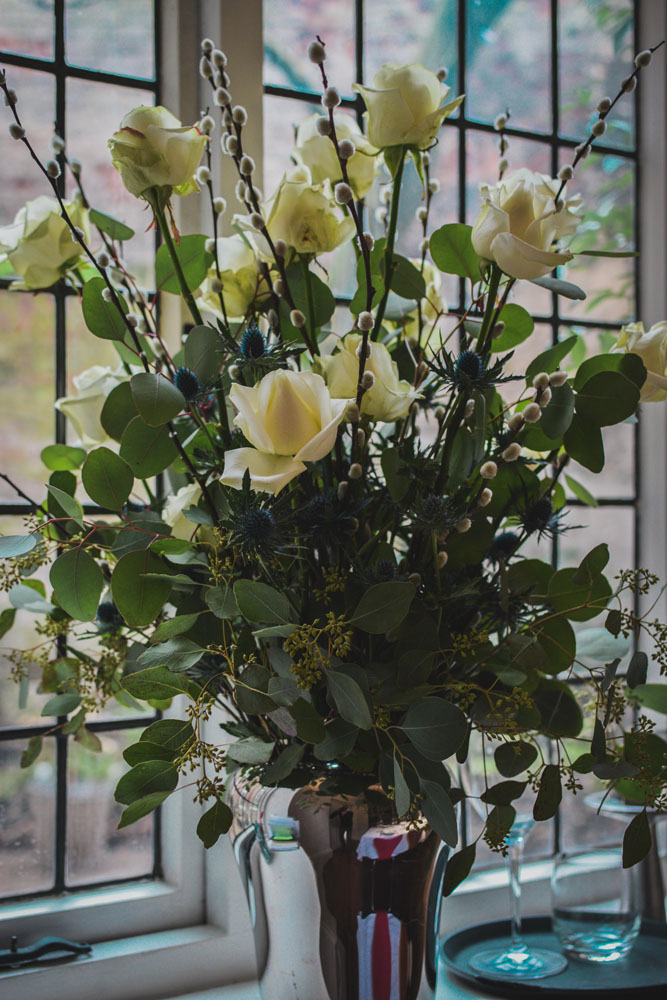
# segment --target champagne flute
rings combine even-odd
[[[515,801],[516,816],[505,841],[507,847],[506,862],[509,880],[511,925],[510,942],[506,947],[483,950],[470,959],[470,966],[475,972],[493,979],[518,980],[543,978],[558,974],[566,968],[567,960],[559,953],[546,949],[529,947],[522,937],[521,914],[521,884],[520,880],[524,843],[535,823],[532,813],[534,795],[528,787],[519,800]],[[475,749],[471,740],[468,758],[462,768],[462,783],[468,799],[481,819],[486,820],[486,810],[480,796],[484,792],[486,784],[485,779],[489,771],[496,773],[492,758],[486,756],[486,740],[482,737],[480,747]]]

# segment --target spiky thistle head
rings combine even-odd
[[[477,353],[471,350],[464,350],[455,361],[453,372],[453,380],[457,385],[462,386],[476,382],[484,372],[484,362],[481,356]]]
[[[520,535],[512,531],[503,531],[495,536],[488,551],[488,557],[492,562],[497,563],[504,562],[514,553],[520,542]]]
[[[265,338],[257,326],[250,326],[244,333],[240,345],[240,353],[245,360],[252,361],[261,357],[266,353],[267,345]]]
[[[239,515],[237,519],[237,532],[239,540],[243,543],[259,548],[267,546],[272,540],[276,531],[276,520],[271,510],[264,508],[253,508]]]
[[[181,365],[175,372],[173,381],[175,386],[181,393],[187,402],[192,401],[202,390],[202,385],[196,373],[191,369]]]

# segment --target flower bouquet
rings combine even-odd
[[[482,188],[482,209],[473,227],[441,219],[428,151],[464,97],[451,98],[443,76],[418,65],[381,67],[371,88],[354,85],[365,107],[366,135],[339,110],[340,94],[327,78],[325,43],[314,40],[307,53],[322,86],[323,113],[299,128],[292,167],[268,199],[255,184],[256,165],[245,147],[246,110],[234,102],[224,54],[205,39],[199,69],[211,86],[211,110],[189,128],[160,106],[131,109],[109,141],[111,159],[129,192],[144,201],[162,240],[156,259],[156,285],[164,296],[181,296],[190,322],[181,344],[169,347],[155,298],[143,293],[122,259],[130,228],[101,211],[57,135],[49,162],[38,161],[8,80],[1,78],[14,140],[24,143],[53,192],[29,203],[0,234],[0,243],[18,288],[35,290],[63,280],[75,291],[90,335],[115,344],[119,370],[92,369],[75,379],[77,394],[57,401],[79,441],[46,448],[47,494],[33,501],[25,535],[0,538],[9,601],[20,614],[38,614],[42,645],[11,654],[17,679],[37,662],[49,700],[43,711],[94,751],[99,747],[85,720],[110,699],[137,699],[165,711],[124,754],[129,767],[116,788],[124,827],[158,807],[184,780],[205,807],[196,832],[209,848],[233,823],[226,787],[235,772],[252,788],[310,789],[315,800],[376,795],[412,833],[428,828],[453,849],[443,876],[447,895],[468,875],[476,844],[458,842],[456,762],[465,762],[472,732],[492,748],[500,781],[486,784],[484,840],[500,852],[516,815],[513,804],[529,785],[536,791],[534,818],[547,820],[590,771],[642,806],[624,834],[625,863],[639,862],[651,846],[646,808],[664,806],[664,744],[646,710],[665,711],[665,686],[648,677],[648,656],[642,651],[585,666],[577,656],[576,627],[597,618],[612,640],[649,638],[662,670],[667,662],[667,628],[634,610],[634,598],[658,582],[646,569],[607,579],[608,545],[596,545],[577,565],[558,568],[535,556],[535,542],[567,530],[563,476],[570,461],[598,473],[605,463],[601,428],[631,419],[641,404],[667,398],[667,325],[625,327],[614,350],[568,366],[574,337],[556,343],[517,371],[512,351],[532,334],[533,319],[517,302],[526,281],[571,298],[585,293],[551,274],[577,254],[576,168],[605,130],[608,112],[634,85],[653,51],[641,52],[615,98],[601,100],[593,127],[555,179],[507,165],[506,115],[496,120],[501,152],[497,175]],[[398,211],[404,174],[415,169],[423,185],[421,256],[411,260],[399,252]],[[319,258],[352,245],[358,282],[337,335],[331,331],[336,301]],[[187,195],[209,200],[212,235],[177,233],[172,199]],[[220,236],[227,205],[216,192],[210,146],[220,138],[226,170],[237,172],[239,212]],[[438,292],[441,272],[465,283],[468,306],[462,314],[449,312]],[[365,216],[364,197],[380,183],[382,204],[374,234]],[[105,517],[86,514],[76,495],[81,487]],[[26,768],[38,758],[42,739],[36,736],[23,754]],[[76,182],[73,196],[64,200],[63,170]],[[49,590],[33,577],[48,564]],[[3,632],[11,626],[14,610],[3,613]],[[586,677],[578,693],[567,681]]]

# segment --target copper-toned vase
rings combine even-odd
[[[234,848],[248,894],[255,935],[259,979],[265,1000],[431,1000],[435,996],[437,947],[442,878],[447,850],[434,832],[424,824],[398,822],[392,801],[377,787],[358,797],[318,795],[314,785],[298,790],[270,789],[236,780],[230,796],[235,816],[232,832]]]

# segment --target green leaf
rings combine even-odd
[[[567,382],[560,386],[552,387],[552,398],[542,412],[540,423],[540,428],[549,439],[556,441],[563,436],[571,424],[575,406],[575,395]]]
[[[335,719],[325,725],[325,739],[314,747],[314,753],[317,758],[324,761],[339,761],[345,757],[352,751],[359,732],[358,728],[342,719]]]
[[[563,613],[569,619],[573,621],[585,621],[591,619],[603,611],[611,595],[611,589],[605,577],[600,575],[587,583],[576,583],[577,570],[572,568],[565,568],[555,573],[550,582],[548,593],[549,600],[556,612]]]
[[[604,466],[605,458],[602,436],[599,428],[586,422],[576,410],[574,416],[564,438],[564,446],[569,456],[586,468],[595,473],[599,473]]]
[[[306,749],[304,745],[292,744],[280,753],[277,759],[265,769],[260,780],[261,784],[267,786],[274,785],[288,777],[300,762]]]
[[[59,603],[64,610],[74,619],[82,621],[90,621],[95,618],[104,584],[104,580],[101,570],[93,558],[78,545],[76,548],[68,550],[58,557],[51,567],[49,577]]]
[[[661,683],[644,683],[636,686],[633,690],[634,697],[647,709],[663,714],[667,714],[667,684]]]
[[[126,241],[132,239],[135,233],[130,227],[107,214],[91,208],[89,211],[89,218],[91,223],[109,236],[112,240],[119,241]]]
[[[217,331],[209,326],[196,326],[188,333],[184,348],[184,362],[187,367],[194,371],[203,385],[213,382],[219,373],[224,360],[224,345]]]
[[[308,277],[312,298],[315,323],[316,327],[323,327],[330,319],[334,312],[336,304],[335,299],[330,287],[314,271],[309,270]],[[287,274],[288,283],[296,308],[303,312],[305,316],[309,318],[310,312],[306,280],[302,268],[298,265],[293,265],[288,269]],[[302,339],[302,333],[295,331],[297,336],[289,339]]]
[[[21,769],[29,768],[39,756],[41,752],[43,744],[43,740],[42,736],[38,735],[30,738],[26,748],[21,757],[20,764]]]
[[[145,667],[158,666],[163,666],[174,672],[182,672],[199,662],[206,650],[188,638],[180,637],[175,637],[151,646],[138,658],[138,663]]]
[[[572,300],[578,300],[582,301],[586,299],[586,294],[580,287],[573,283],[549,276],[545,276],[540,278],[530,279],[533,283]]]
[[[367,730],[372,728],[372,717],[367,703],[361,688],[353,678],[339,671],[329,670],[326,675],[329,689],[334,702],[342,718],[360,729]]]
[[[387,448],[382,451],[381,464],[386,484],[392,500],[398,503],[404,498],[410,487],[409,467],[402,460],[399,448]]]
[[[206,590],[205,595],[205,602],[213,614],[217,617],[223,619],[227,619],[235,617],[239,614],[239,609],[232,588],[227,585],[223,585]]]
[[[159,427],[175,417],[186,408],[186,401],[179,389],[163,375],[155,373],[148,373],[144,372],[133,375],[130,381],[131,390],[135,405],[140,416],[146,424],[152,427]]]
[[[574,495],[585,504],[590,507],[597,507],[598,503],[594,496],[580,483],[573,478],[565,474],[565,480],[567,485]]]
[[[227,748],[227,758],[241,764],[259,764],[267,762],[270,758],[273,752],[274,744],[255,738],[249,738],[240,740]]]
[[[166,469],[178,455],[177,449],[171,438],[167,427],[150,427],[138,416],[130,421],[122,435],[120,455],[128,464],[137,478],[145,479],[158,474]]]
[[[37,581],[27,580],[23,583],[12,587],[8,593],[9,601],[13,608],[40,614],[51,614],[54,610],[54,605],[48,601],[30,585]]]
[[[279,676],[270,678],[267,691],[271,699],[277,704],[284,707],[289,707],[293,705],[301,698],[302,692],[297,686],[295,678],[291,676]]]
[[[471,237],[472,227],[458,223],[452,223],[444,226],[434,232],[430,239],[430,252],[435,265],[443,272],[469,278],[477,282],[480,277],[480,259],[473,247]]]
[[[547,764],[541,775],[540,784],[533,808],[533,816],[536,821],[542,821],[550,819],[556,814],[562,798],[561,780],[559,766],[552,764]]]
[[[71,519],[81,528],[83,528],[83,510],[79,502],[63,490],[51,485],[47,487],[50,500],[51,498],[67,517]],[[49,512],[57,516],[61,516],[59,512],[53,511],[49,507]]]
[[[289,710],[297,725],[297,736],[302,742],[316,745],[322,742],[325,736],[324,723],[322,717],[312,704],[308,702],[303,698],[298,698]]]
[[[414,301],[420,301],[426,294],[426,284],[423,276],[417,267],[408,259],[395,253],[392,262],[392,270],[390,286],[392,292],[402,298]],[[386,257],[384,257],[381,265],[386,287],[388,283],[385,273]]]
[[[605,621],[605,628],[612,636],[617,637],[621,629],[623,620],[621,611],[618,609],[613,609],[608,612]]]
[[[532,695],[533,700],[540,713],[540,724],[544,732],[554,737],[577,737],[581,731],[583,724],[583,718],[581,710],[573,692],[567,683],[552,679],[541,678],[538,686]]]
[[[634,817],[625,831],[623,839],[623,858],[622,863],[624,869],[631,867],[644,859],[648,855],[652,845],[651,832],[646,810],[645,809]]]
[[[373,585],[365,591],[350,620],[360,630],[373,634],[381,634],[398,626],[405,619],[416,592],[414,586],[407,582],[387,582]]]
[[[30,535],[8,535],[0,536],[0,558],[14,558],[25,555],[32,551],[37,545],[37,536],[28,534]]]
[[[277,707],[268,694],[268,688],[270,673],[264,666],[257,664],[250,664],[243,671],[237,681],[235,692],[236,701],[240,709],[247,714],[262,714],[270,712]]]
[[[0,614],[0,639],[3,638],[12,627],[14,623],[16,611],[16,607],[4,608]]]
[[[644,383],[647,376],[646,369],[642,360],[638,355],[630,353],[607,353],[609,354],[598,355],[584,360],[574,376],[573,387],[577,392],[581,390],[588,380],[595,375],[604,372],[615,372],[624,376],[632,382],[640,389]]]
[[[467,736],[468,726],[466,717],[461,710],[450,702],[438,697],[425,697],[413,703],[408,710],[401,728],[419,752],[429,760],[442,761],[453,755]]]
[[[196,698],[200,690],[199,686],[182,674],[175,674],[163,667],[150,667],[128,675],[122,680],[123,688],[136,698],[143,700],[166,700],[184,693],[191,698]]]
[[[507,780],[491,786],[482,793],[480,797],[482,802],[493,805],[506,806],[511,804],[511,802],[521,797],[527,785],[527,781],[519,781]]]
[[[572,579],[575,584],[585,584],[590,585],[598,578],[608,564],[610,556],[607,543],[601,543],[597,545],[586,554],[579,565]]]
[[[90,752],[98,753],[102,753],[102,744],[99,736],[82,725],[77,731],[74,740]]]
[[[499,315],[498,320],[505,323],[505,328],[501,334],[492,341],[491,352],[496,353],[509,351],[527,339],[534,330],[534,321],[528,312],[522,307],[515,303],[505,304]]]
[[[40,456],[43,463],[48,469],[53,471],[72,470],[79,468],[86,458],[86,450],[82,448],[69,446],[64,444],[54,444],[48,446],[43,449]]]
[[[120,441],[126,428],[132,419],[138,416],[129,381],[118,384],[110,393],[103,406],[100,417],[101,424],[106,433],[116,441]]]
[[[400,762],[394,754],[393,764],[394,778],[394,796],[396,808],[399,817],[403,816],[409,811],[411,802],[411,794],[401,768]]]
[[[637,385],[620,373],[607,371],[599,373],[590,377],[577,393],[575,404],[576,411],[585,424],[600,427],[621,423],[637,411],[640,395]]]
[[[248,621],[272,624],[288,624],[290,616],[290,607],[288,599],[281,593],[264,583],[243,579],[234,583],[234,597],[239,610]]]
[[[536,374],[543,372],[552,373],[559,367],[561,361],[567,356],[578,341],[578,336],[573,336],[560,342],[538,355],[528,366],[526,373],[526,384],[530,386]]]
[[[630,689],[634,689],[641,685],[646,684],[648,667],[648,658],[646,653],[642,651],[636,651],[631,658],[626,677],[627,684]]]
[[[215,804],[203,814],[198,823],[196,830],[198,836],[207,849],[213,846],[222,834],[226,833],[231,826],[233,819],[233,814],[225,802],[216,797]]]
[[[82,699],[80,694],[72,693],[63,693],[56,695],[48,700],[44,705],[40,713],[42,717],[57,716],[63,716],[67,715],[76,709],[80,704]]]
[[[134,475],[126,462],[107,447],[100,447],[89,452],[82,470],[82,483],[91,500],[102,507],[112,510],[120,510],[130,495],[134,484]]]
[[[179,244],[175,244],[175,251],[183,273],[187,287],[191,291],[195,291],[203,282],[209,268],[213,262],[213,255],[205,251],[205,247],[208,237],[202,234],[194,234],[181,237]],[[163,244],[158,250],[156,257],[156,281],[158,290],[180,295],[181,289],[167,246]]]
[[[443,881],[443,896],[447,897],[466,879],[470,872],[475,860],[476,848],[476,844],[473,843],[463,848],[449,859],[446,866]]]
[[[545,655],[545,659],[540,668],[544,673],[557,674],[570,667],[576,654],[576,637],[572,627],[565,617],[552,618],[541,624],[537,633],[540,645]]]
[[[176,636],[179,636],[191,629],[197,621],[202,612],[194,612],[194,613],[178,615],[161,623],[150,638],[151,644],[161,643]]]
[[[441,839],[451,847],[455,847],[458,839],[457,821],[454,806],[447,791],[434,781],[421,778],[420,783],[423,796],[421,804],[422,811],[428,823]]]
[[[100,277],[96,277],[86,282],[83,289],[82,302],[82,311],[85,323],[89,331],[99,338],[123,342],[128,331],[120,311],[114,302],[105,300],[102,293],[106,286],[104,279]],[[117,295],[123,314],[128,314],[128,306],[118,292]]]
[[[498,772],[505,777],[513,777],[528,769],[534,762],[537,757],[538,751],[534,745],[520,740],[512,740],[497,747],[494,753],[494,759]]]
[[[123,811],[118,825],[118,829],[124,828],[139,820],[160,806],[171,793],[170,791],[160,791],[151,793],[133,802]]]
[[[179,750],[195,736],[191,721],[170,718],[168,719],[160,719],[150,725],[142,732],[140,740],[160,745],[174,753]]]
[[[171,585],[167,580],[146,577],[146,573],[164,573],[166,567],[161,559],[147,549],[129,552],[121,557],[114,568],[111,583],[113,599],[119,611],[129,626],[143,626],[151,624],[166,602],[171,591]]]

